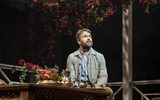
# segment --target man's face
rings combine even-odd
[[[93,43],[91,35],[89,32],[83,31],[80,35],[77,41],[79,45],[83,47],[84,48],[88,48],[92,47]]]

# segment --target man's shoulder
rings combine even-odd
[[[73,52],[68,55],[71,56],[79,55],[79,50],[77,50]]]
[[[96,55],[97,56],[103,56],[103,54],[93,49],[92,48],[92,53]]]

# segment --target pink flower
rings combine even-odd
[[[57,70],[55,69],[51,69],[51,73],[54,75],[58,74],[57,73]]]
[[[37,70],[42,69],[42,67],[37,65]]]
[[[44,69],[43,74],[49,74],[51,72],[49,70],[45,70]]]
[[[61,74],[65,74],[65,70],[62,70]]]
[[[113,16],[114,12],[113,8],[110,8],[106,11],[105,16],[105,17],[109,17]]]
[[[36,71],[35,70],[37,67],[38,66],[31,63],[29,63],[27,64],[28,68],[32,71]]]
[[[24,59],[21,59],[18,61],[18,65],[24,65],[25,61]]]

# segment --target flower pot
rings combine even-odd
[[[52,80],[40,80],[40,82],[39,80],[37,84],[45,84],[56,83]]]
[[[48,84],[54,86],[63,86],[63,84],[57,81],[49,80],[41,80],[40,82],[39,80],[37,84]]]

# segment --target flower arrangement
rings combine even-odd
[[[46,68],[42,68],[41,66],[31,63],[26,62],[24,59],[20,59],[18,62],[18,63],[22,68],[22,72],[20,76],[19,75],[20,82],[24,82],[25,79],[27,75],[27,73],[33,73],[34,77],[37,81],[48,80],[58,81],[62,81],[63,73],[63,69],[61,73],[59,71],[59,66],[55,65],[55,66],[50,68],[46,66],[44,67]]]

